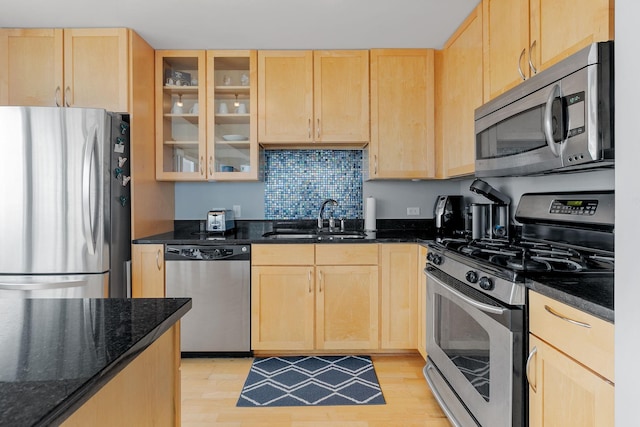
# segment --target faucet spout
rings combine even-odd
[[[322,204],[320,208],[317,220],[317,224],[319,229],[323,229],[323,215],[325,207],[327,204],[331,204],[333,206],[338,206],[338,202],[336,200],[332,199],[325,199]]]

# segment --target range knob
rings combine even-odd
[[[484,276],[480,278],[478,283],[481,288],[485,290],[489,290],[493,289],[494,285],[492,279],[489,278],[485,276]]]
[[[443,261],[443,258],[439,255],[431,252],[427,254],[427,260],[435,265],[441,265]]]
[[[465,276],[466,280],[471,283],[476,283],[478,280],[478,276],[477,272],[470,270],[472,271],[468,271]]]
[[[220,258],[222,254],[221,250],[217,248],[213,250],[213,254],[214,258]]]

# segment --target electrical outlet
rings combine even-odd
[[[241,206],[239,205],[233,205],[234,216],[237,218],[241,217]]]
[[[420,215],[420,208],[418,207],[407,207],[407,215]]]

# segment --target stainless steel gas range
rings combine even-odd
[[[532,193],[521,196],[515,218],[519,226],[514,238],[472,240],[453,238],[430,242],[425,271],[427,278],[427,363],[424,369],[424,375],[438,402],[454,426],[527,426],[527,394],[526,371],[527,337],[527,284],[551,282],[579,293],[580,284],[595,280],[602,283],[613,282],[614,262],[614,192],[582,192],[577,193]]]

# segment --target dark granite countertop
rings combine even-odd
[[[168,298],[164,299],[0,299],[0,311],[2,318],[0,325],[0,425],[23,426],[58,425],[74,412],[131,361],[165,332],[191,308],[191,298]]]
[[[280,226],[309,228],[314,226],[315,220],[282,221],[270,220],[236,221],[237,228],[234,232],[224,235],[199,232],[203,221],[175,221],[173,231],[135,240],[134,243],[149,244],[204,244],[209,245],[224,244],[281,243],[320,243],[329,244],[352,243],[379,243],[412,242],[425,245],[435,237],[435,227],[433,219],[403,220],[383,220],[377,219],[377,232],[371,233],[364,239],[327,240],[305,239],[271,239],[262,236]],[[585,281],[579,286],[575,286],[571,280],[548,278],[541,275],[537,281],[527,282],[527,287],[552,298],[611,322],[614,322],[613,291],[613,274],[609,277],[603,276],[597,279],[580,276]],[[362,220],[349,220],[347,224],[346,230],[355,230],[362,229],[363,224]]]
[[[527,287],[539,293],[612,323],[614,323],[614,273],[604,273],[602,274],[577,274],[569,277],[540,275],[526,282]]]
[[[417,220],[378,220],[377,231],[368,233],[365,239],[324,240],[310,239],[273,239],[262,236],[266,233],[282,227],[290,228],[313,229],[315,225],[315,220],[280,221],[264,220],[256,220],[236,221],[237,228],[232,232],[224,234],[220,233],[209,233],[200,231],[201,221],[175,221],[174,231],[163,233],[134,240],[133,243],[140,244],[203,244],[207,245],[226,244],[291,243],[323,243],[332,244],[347,243],[416,242],[421,239],[431,239],[434,235],[433,219],[419,219]],[[348,220],[345,230],[362,230],[362,220]]]

